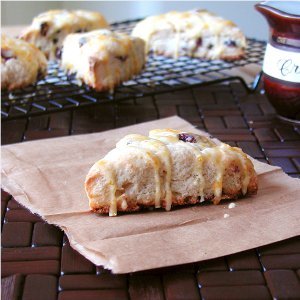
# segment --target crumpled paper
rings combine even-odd
[[[175,209],[169,212],[161,210],[120,215],[116,217],[111,217],[94,214],[89,211],[88,200],[84,190],[85,177],[91,166],[113,148],[118,140],[128,133],[139,133],[147,135],[150,129],[161,128],[171,128],[200,133],[192,125],[178,117],[173,117],[99,133],[43,140],[10,145],[2,147],[2,188],[11,194],[16,200],[51,224],[55,224],[64,230],[69,239],[71,246],[96,265],[102,265],[116,273],[124,273],[194,262],[223,256],[289,238],[300,234],[299,218],[300,212],[300,180],[289,177],[281,169],[253,160],[259,179],[259,190],[257,195],[235,201],[236,207],[232,209],[228,208],[229,201],[218,205],[207,204]],[[224,218],[225,213],[230,217]]]

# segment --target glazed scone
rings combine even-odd
[[[103,28],[107,28],[108,24],[104,17],[100,13],[81,10],[67,11],[69,10],[51,10],[41,14],[34,18],[31,25],[21,34],[21,38],[34,44],[45,53],[46,57],[50,60],[59,60],[61,56],[61,49],[63,41],[68,34],[78,32],[86,32],[97,29]]]
[[[70,34],[64,41],[63,47],[61,65],[69,74],[76,74],[77,78],[97,91],[112,90],[117,85],[124,81],[128,80],[141,71],[145,62],[145,58],[144,43],[142,39],[131,37],[122,33],[114,32],[104,29],[84,33]]]
[[[233,60],[241,58],[244,54],[246,46],[246,38],[239,28],[232,22],[221,17],[215,15],[205,10],[194,10],[196,11],[178,12],[174,11],[161,15],[148,17],[137,24],[132,32],[132,36],[139,37],[143,39],[146,43],[147,52],[152,52],[155,54],[176,58],[180,56],[187,56],[200,58]]]
[[[117,143],[116,148],[111,151],[102,159],[94,164],[87,175],[85,183],[85,189],[88,197],[91,210],[100,213],[107,213],[111,216],[116,216],[118,211],[136,211],[144,207],[163,207],[168,211],[173,206],[199,203],[209,199],[216,205],[223,199],[235,199],[242,196],[256,194],[257,190],[257,176],[252,163],[245,153],[240,149],[201,135],[169,129],[159,130],[150,130],[149,137],[133,134],[126,136]]]
[[[47,67],[47,61],[43,53],[33,45],[25,41],[15,38],[9,37],[2,33],[1,38],[1,89],[6,89],[11,90],[27,86],[34,83],[39,79],[46,75]]]

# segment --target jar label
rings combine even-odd
[[[263,72],[268,75],[281,80],[292,82],[300,83],[300,52],[292,52],[276,48],[269,44],[268,44],[266,49],[263,66]]]

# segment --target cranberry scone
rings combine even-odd
[[[187,56],[200,58],[215,59],[233,60],[241,58],[244,54],[246,46],[246,39],[243,33],[234,23],[219,16],[213,14],[205,10],[194,10],[196,11],[178,12],[174,11],[164,14],[156,16],[151,16],[139,22],[132,31],[132,36],[140,37],[146,42],[147,52],[151,52],[155,54],[176,58],[180,56]]]
[[[47,61],[43,53],[37,48],[33,45],[25,41],[2,34],[1,37],[1,89],[6,89],[11,90],[24,87],[34,83],[39,79],[46,75],[47,67]]]
[[[257,176],[251,161],[241,149],[233,147],[202,135],[193,134],[170,129],[157,130],[150,131],[149,137],[136,134],[127,135],[117,143],[116,148],[109,152],[105,157],[94,164],[87,175],[85,183],[85,189],[88,197],[91,210],[100,213],[107,213],[111,216],[116,216],[118,211],[128,212],[137,211],[144,207],[163,207],[168,211],[174,206],[199,203],[208,200],[216,204],[225,199],[235,199],[246,195],[257,194]]]
[[[102,29],[84,33],[70,34],[65,40],[63,45],[61,65],[69,74],[76,74],[77,79],[98,91],[108,90],[112,91],[114,87],[122,82],[130,79],[141,71],[145,63],[145,58],[144,41],[139,38],[132,37],[122,33],[113,32],[106,29]]]
[[[97,29],[103,28],[107,28],[108,24],[104,17],[100,13],[81,10],[67,11],[69,10],[51,10],[41,14],[34,18],[31,25],[21,34],[21,38],[34,44],[45,53],[46,57],[50,60],[59,60],[61,56],[61,49],[63,41],[68,34],[78,32],[86,32]]]

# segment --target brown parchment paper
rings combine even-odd
[[[86,174],[93,163],[101,158],[114,147],[117,141],[128,133],[139,133],[147,135],[150,129],[159,128],[171,128],[194,132],[200,132],[190,124],[178,117],[164,119],[100,133],[43,140],[10,145],[2,147],[2,187],[18,201],[33,212],[40,215],[51,224],[56,224],[65,231],[69,239],[71,246],[97,265],[102,265],[116,273],[123,273],[205,260],[249,249],[292,237],[300,234],[300,180],[289,177],[280,168],[270,166],[254,160],[256,170],[259,175],[259,190],[257,195],[236,201],[236,208],[228,209],[228,203],[219,205],[201,205],[173,210],[169,212],[159,211],[120,215],[116,217],[100,216],[90,212],[83,185]],[[224,218],[224,214],[229,214],[229,218]]]

